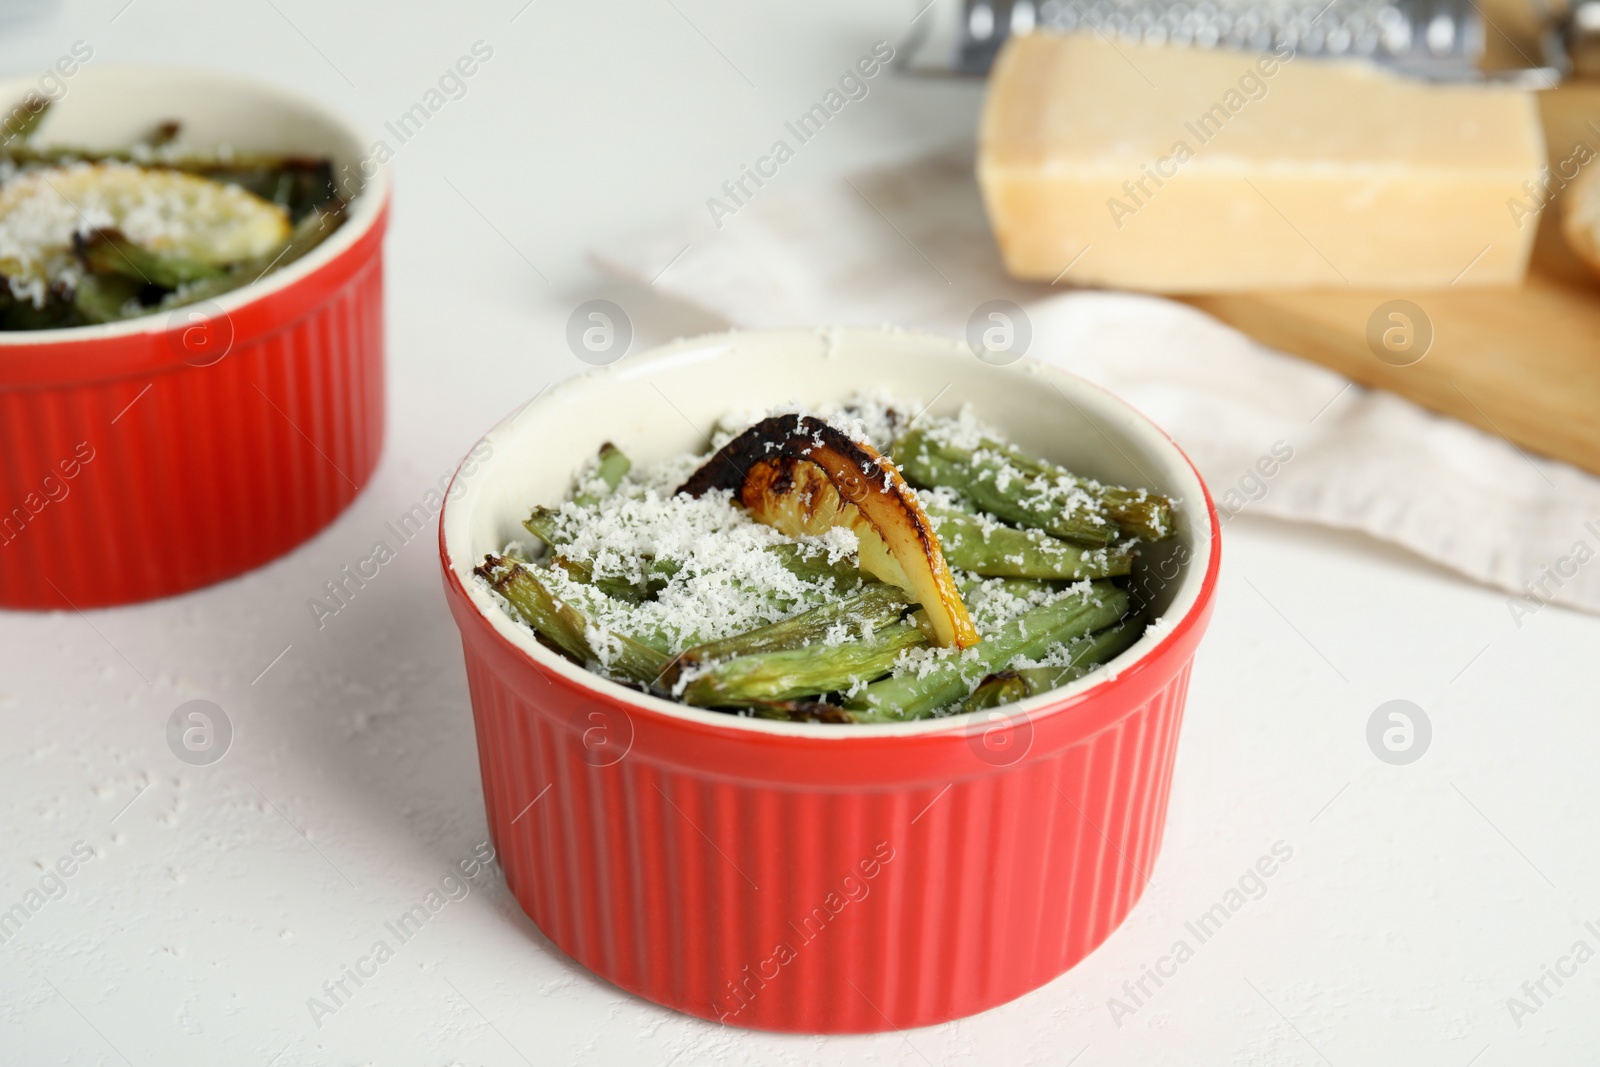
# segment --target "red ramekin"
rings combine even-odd
[[[958,343],[901,333],[842,330],[728,334],[681,342],[561,384],[500,424],[478,444],[455,476],[440,524],[446,596],[462,634],[491,833],[511,889],[528,915],[562,950],[609,982],[660,1004],[731,1025],[784,1031],[857,1032],[930,1025],[987,1009],[1041,986],[1083,959],[1119,925],[1141,894],[1159,850],[1191,660],[1211,613],[1220,557],[1217,517],[1199,475],[1175,445],[1138,413],[1091,384],[1038,364],[989,367]],[[1182,502],[1177,538],[1145,549],[1134,581],[1162,620],[1109,668],[1062,690],[990,713],[874,726],[774,723],[688,708],[612,684],[544,649],[473,581],[471,569],[485,553],[526,537],[519,524],[532,504],[562,499],[574,468],[607,439],[644,464],[706,445],[704,434],[720,414],[794,400],[814,404],[873,387],[937,401],[935,415],[968,404],[1017,443],[1089,475],[1164,491]]]
[[[90,61],[69,76],[38,134],[41,143],[124,146],[166,118],[182,121],[181,147],[292,152],[333,158],[337,186],[354,201],[344,225],[308,256],[214,302],[123,323],[73,329],[0,333],[0,607],[43,609],[116,605],[184,592],[243,572],[285,553],[329,524],[365,485],[380,456],[384,426],[382,248],[389,198],[386,172],[364,156],[368,142],[359,131],[311,100],[223,73],[154,67],[100,66]],[[34,85],[26,79],[0,84],[0,100],[21,100]]]

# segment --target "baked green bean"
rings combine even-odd
[[[910,605],[904,592],[897,587],[871,581],[863,591],[832,601],[767,626],[687,649],[678,658],[677,671],[692,671],[701,665],[738,657],[797,648],[822,642],[829,634],[843,629],[852,637],[875,632],[898,620]]]
[[[1135,643],[1144,632],[1144,625],[1130,620],[1098,631],[1071,643],[1068,647],[1068,663],[1061,666],[1023,668],[1017,672],[1027,684],[1030,696],[1063,686],[1082,677],[1120,654]]]
[[[866,637],[830,645],[817,644],[744,656],[714,664],[691,677],[681,695],[686,703],[703,706],[737,707],[754,702],[791,700],[839,691],[887,674],[903,651],[927,645],[927,635],[917,626],[897,622]]]
[[[853,724],[904,722],[993,709],[1049,693],[1108,663],[1139,640],[1146,627],[1129,594],[1144,542],[1173,536],[1175,507],[1160,493],[1095,482],[1008,445],[966,413],[918,427],[904,415],[923,408],[909,399],[868,392],[830,409],[730,416],[712,455],[676,457],[640,471],[610,442],[580,468],[566,503],[531,508],[521,549],[535,562],[490,557],[478,571],[547,645],[611,678],[693,706],[772,721]]]
[[[942,439],[936,431],[917,427],[900,436],[892,453],[910,481],[928,488],[947,487],[968,496],[978,507],[1003,519],[1042,530],[1066,539],[1092,545],[1110,545],[1124,533],[1154,542],[1172,535],[1171,502],[1161,495],[1140,489],[1103,485],[1007,445],[984,438],[976,448],[961,447]]]
[[[1073,543],[1036,530],[1013,528],[950,508],[930,506],[925,509],[932,520],[947,561],[952,567],[985,577],[1009,577],[1076,580],[1112,577],[1131,573],[1133,555],[1128,549],[1112,545],[1089,547]]]
[[[960,707],[963,712],[986,710],[1053,690],[1074,681],[1107,662],[1132,645],[1143,632],[1143,626],[1135,621],[1125,621],[1075,640],[1068,645],[1068,663],[1060,666],[1035,667],[1001,671],[985,677]]]
[[[581,506],[592,506],[614,491],[631,468],[631,460],[611,442],[606,442],[600,447],[593,476],[573,496],[573,502]]]
[[[189,283],[222,276],[225,269],[172,252],[160,252],[148,249],[130,240],[112,228],[76,238],[76,250],[79,257],[94,275],[119,275],[147,284],[175,290]]]
[[[645,685],[656,683],[669,662],[669,657],[625,635],[599,631],[582,612],[554,596],[529,568],[500,556],[489,554],[475,572],[489,583],[541,637],[580,665],[598,664],[608,672]],[[600,635],[599,648],[590,635]]]
[[[1095,581],[1088,590],[1027,611],[972,648],[937,661],[925,671],[909,671],[874,683],[844,703],[859,722],[901,721],[931,716],[939,709],[965,698],[985,675],[1004,669],[1017,658],[1039,658],[1059,645],[1120,621],[1130,608],[1129,595],[1109,582]]]
[[[987,675],[962,703],[960,709],[964,713],[987,710],[1022,700],[1031,695],[1029,684],[1016,671],[1007,670]]]

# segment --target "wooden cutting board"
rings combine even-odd
[[[1409,292],[1341,290],[1191,296],[1186,301],[1271,346],[1321,363],[1364,385],[1380,387],[1504,437],[1526,450],[1563,460],[1600,475],[1600,278],[1571,252],[1559,232],[1560,196],[1541,217],[1529,275],[1523,286],[1511,289],[1457,288]],[[1600,84],[1566,85],[1539,95],[1551,165],[1569,158],[1580,141],[1600,156]],[[1423,310],[1433,326],[1433,343],[1421,360],[1403,368],[1379,360],[1367,341],[1368,324],[1378,306],[1396,299],[1410,300]]]

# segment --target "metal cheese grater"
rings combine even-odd
[[[1114,40],[1199,48],[1221,47],[1266,51],[1288,43],[1302,55],[1365,59],[1412,76],[1433,80],[1466,81],[1484,78],[1478,67],[1484,48],[1484,20],[1474,0],[1270,0],[929,0],[902,52],[905,68],[985,75],[1007,37],[1039,32],[1096,32]],[[1563,32],[1553,32],[1545,45],[1544,67],[1514,72],[1514,80],[1537,86],[1552,85],[1567,68]]]

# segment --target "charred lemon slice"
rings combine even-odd
[[[113,229],[143,249],[218,267],[268,254],[283,245],[291,233],[286,211],[240,187],[173,170],[150,169],[119,163],[79,163],[26,171],[0,187],[0,272],[12,278],[54,281],[62,264],[70,261],[75,237]]]
[[[866,443],[856,441],[828,423],[811,416],[782,415],[760,421],[724,446],[678,490],[697,497],[712,489],[730,489],[755,518],[789,536],[817,535],[837,526],[849,529],[858,537],[861,571],[903,589],[922,606],[939,646],[965,648],[981,640],[962,601],[932,525],[913,492],[889,461]]]

